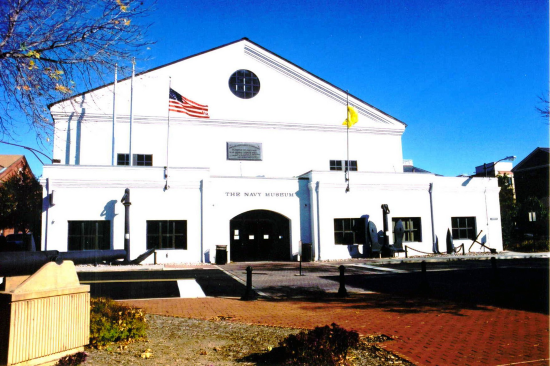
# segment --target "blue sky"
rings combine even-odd
[[[537,147],[549,147],[549,125],[536,110],[541,95],[548,95],[548,26],[548,1],[523,1],[502,0],[408,1],[261,1],[190,0],[186,1],[159,1],[156,12],[152,13],[149,38],[158,42],[145,53],[152,59],[137,64],[139,72],[246,37],[268,49],[408,124],[402,140],[404,159],[413,159],[416,166],[440,174],[451,176],[474,173],[475,166],[511,155],[518,156],[517,163]],[[2,154],[26,154],[36,175],[41,175],[41,164],[24,150],[10,148],[0,145]],[[29,135],[21,143],[36,147],[35,139]]]

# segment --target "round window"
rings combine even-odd
[[[240,98],[247,99],[252,98],[257,95],[260,89],[260,82],[258,77],[252,72],[248,70],[241,69],[237,71],[232,74],[229,80],[229,87],[233,94]]]

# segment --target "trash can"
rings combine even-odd
[[[312,254],[312,244],[310,243],[303,243],[302,246],[302,262],[311,262],[312,260],[313,255]]]
[[[216,245],[216,254],[215,263],[219,265],[222,265],[227,263],[227,245]]]

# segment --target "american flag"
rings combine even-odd
[[[202,118],[209,118],[208,111],[208,106],[199,104],[188,99],[184,97],[180,94],[174,90],[170,88],[169,101],[169,111],[177,112],[186,114],[193,117]]]

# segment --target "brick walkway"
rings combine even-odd
[[[202,319],[213,319],[219,316],[230,317],[232,321],[254,324],[300,328],[309,328],[335,323],[347,329],[353,329],[362,334],[383,334],[393,337],[393,341],[382,343],[383,347],[418,365],[527,365],[532,366],[549,365],[549,317],[545,314],[477,305],[467,306],[445,301],[408,298],[385,294],[357,294],[345,300],[331,299],[321,301],[309,300],[263,300],[246,302],[236,299],[216,298],[134,300],[125,302],[131,305],[144,308],[148,313]]]

